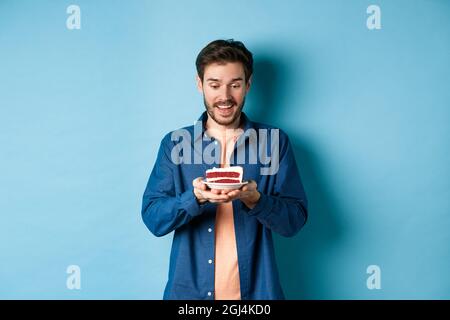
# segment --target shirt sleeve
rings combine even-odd
[[[280,160],[278,173],[276,173],[274,191],[270,194],[265,194],[260,191],[261,196],[257,204],[253,209],[248,209],[244,204],[243,206],[249,215],[253,216],[259,220],[262,224],[283,236],[288,237],[294,236],[306,223],[308,215],[307,200],[298,170],[292,148],[287,135],[283,133],[283,138],[284,142],[280,150]]]
[[[156,161],[148,181],[143,197],[141,214],[144,222],[148,229],[156,236],[163,236],[191,221],[194,217],[202,213],[204,206],[199,205],[193,191],[193,187],[181,193],[176,193],[175,186],[175,177],[174,170],[176,170],[176,166],[170,159],[167,152],[168,134],[162,141],[158,153]]]

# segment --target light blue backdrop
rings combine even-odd
[[[172,235],[157,239],[147,231],[140,217],[141,198],[162,136],[169,131],[193,123],[204,109],[194,81],[196,55],[211,39],[232,38],[243,41],[255,55],[255,81],[245,109],[253,119],[279,126],[290,135],[310,204],[310,219],[304,229],[294,238],[275,237],[280,272],[287,299],[450,299],[450,163],[450,0],[383,1],[312,1],[153,1],[31,1],[0,0],[0,298],[45,299],[161,299],[166,280]],[[368,30],[366,9],[371,4],[380,5],[382,30]],[[81,7],[81,30],[68,30],[66,9],[71,3]],[[66,286],[68,265],[81,267],[81,290],[69,290]],[[366,268],[375,264],[381,269],[381,289],[368,290]]]

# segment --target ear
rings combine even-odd
[[[247,94],[250,89],[252,82],[253,76],[252,74],[246,84],[246,92]]]
[[[197,88],[200,93],[204,92],[203,91],[203,86],[202,81],[198,75],[198,73],[196,76]]]

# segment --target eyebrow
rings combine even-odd
[[[214,78],[209,78],[205,81],[218,82],[222,82],[218,79]],[[239,78],[235,78],[230,81],[232,82],[241,81],[244,79],[241,77],[237,77]]]

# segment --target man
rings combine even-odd
[[[207,45],[199,54],[196,61],[198,90],[203,94],[206,110],[196,124],[167,134],[163,139],[143,197],[142,218],[149,230],[156,236],[163,236],[175,230],[170,258],[168,281],[164,293],[164,299],[214,299],[218,300],[285,299],[279,280],[272,238],[272,231],[288,237],[296,234],[307,221],[307,201],[288,137],[283,131],[267,125],[250,121],[242,111],[251,85],[253,69],[253,56],[241,42],[230,40],[216,40]],[[244,178],[250,182],[237,190],[223,190],[209,189],[202,181],[208,168],[242,165]],[[259,160],[255,162],[255,155],[261,156]]]

